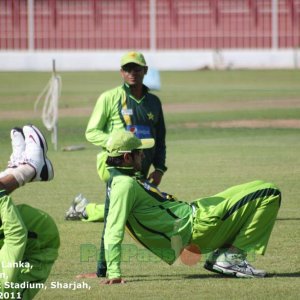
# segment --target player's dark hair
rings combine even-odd
[[[106,164],[111,167],[119,167],[123,164],[124,160],[124,155],[120,155],[122,156],[114,157],[109,157],[109,155],[106,161]],[[128,153],[132,156],[134,156],[142,150],[136,149],[136,150],[132,150],[131,153]]]
[[[113,167],[117,167],[121,166],[124,161],[124,156],[122,155],[123,156],[113,157],[108,157],[106,161],[106,164],[109,166]]]

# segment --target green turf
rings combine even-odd
[[[158,261],[151,261],[145,252],[124,263],[122,269],[128,284],[121,286],[101,286],[98,279],[84,280],[91,286],[91,290],[51,289],[50,282],[83,282],[74,278],[76,274],[95,271],[95,256],[91,255],[89,263],[85,261],[83,248],[92,247],[98,249],[102,224],[98,223],[68,222],[63,219],[64,213],[73,197],[81,192],[90,200],[103,202],[105,187],[99,182],[95,169],[95,162],[98,149],[85,141],[84,131],[89,117],[64,117],[59,120],[59,149],[65,145],[80,144],[86,146],[85,150],[73,152],[54,151],[49,142],[49,155],[55,167],[55,178],[52,182],[29,184],[12,195],[16,203],[25,202],[49,212],[58,224],[61,236],[60,255],[47,282],[48,288],[39,293],[37,299],[173,299],[177,298],[204,299],[298,299],[300,292],[300,259],[299,255],[300,231],[299,189],[300,175],[300,128],[211,128],[203,124],[210,121],[251,120],[300,119],[299,107],[288,106],[283,108],[259,108],[254,105],[250,109],[241,107],[237,110],[225,111],[226,103],[234,101],[256,101],[293,99],[300,102],[299,71],[274,71],[174,72],[162,72],[162,91],[157,92],[164,102],[174,103],[217,102],[225,109],[185,113],[166,113],[167,134],[167,164],[169,168],[161,185],[161,189],[176,195],[180,199],[188,201],[218,192],[232,185],[256,179],[272,181],[280,187],[283,193],[282,206],[272,234],[267,253],[264,257],[254,257],[251,263],[270,272],[271,276],[262,280],[229,279],[210,273],[202,268],[203,261],[192,267],[180,265],[170,266]],[[63,73],[63,92],[60,107],[92,107],[100,92],[120,83],[119,75],[111,72],[84,72],[80,73]],[[49,78],[49,73],[0,73],[0,111],[19,110],[31,110],[35,99]],[[25,119],[19,120],[0,120],[0,141],[1,145],[0,164],[1,169],[5,168],[10,152],[9,131],[12,126],[30,122],[42,126],[41,119]],[[127,235],[124,243],[135,244]],[[190,127],[183,125],[192,122],[198,125]],[[49,141],[51,135],[44,130]]]

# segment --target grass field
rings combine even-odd
[[[44,210],[53,216],[58,225],[61,237],[60,255],[47,282],[48,288],[40,291],[36,299],[211,299],[299,299],[300,289],[300,256],[298,247],[300,243],[300,207],[299,203],[300,171],[300,71],[219,71],[161,72],[162,90],[155,92],[164,104],[167,129],[167,164],[169,168],[161,185],[161,189],[176,195],[180,199],[188,201],[218,192],[230,186],[256,179],[261,179],[274,182],[281,188],[283,195],[282,205],[265,256],[252,258],[253,265],[268,270],[270,276],[261,280],[246,280],[226,278],[208,272],[202,267],[204,258],[196,266],[190,267],[182,265],[169,266],[159,261],[149,261],[145,252],[141,251],[144,256],[137,256],[123,263],[123,272],[128,284],[117,286],[102,286],[97,279],[83,280],[90,285],[90,289],[51,289],[50,284],[57,281],[63,283],[84,282],[74,278],[77,274],[95,271],[97,257],[92,252],[89,261],[85,261],[85,253],[82,249],[98,250],[102,223],[68,222],[64,220],[64,214],[74,196],[82,192],[89,200],[103,203],[105,188],[96,175],[95,159],[99,149],[85,141],[84,133],[90,113],[100,92],[120,84],[118,72],[98,72],[62,73],[63,89],[60,105],[59,134],[59,148],[69,145],[85,145],[85,150],[72,152],[54,151],[50,141],[50,134],[44,130],[49,142],[49,155],[55,167],[55,178],[52,182],[29,184],[12,195],[16,203],[24,202]],[[44,129],[39,114],[33,112],[34,101],[50,77],[50,73],[0,73],[0,168],[5,168],[10,152],[9,132],[12,126],[33,123]],[[135,244],[127,235],[124,243]]]

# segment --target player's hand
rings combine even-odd
[[[107,279],[100,282],[100,284],[106,285],[119,284],[124,284],[127,282],[124,279],[120,278],[115,278],[111,279]]]
[[[159,185],[162,179],[163,173],[157,170],[153,171],[150,175],[149,174],[148,181],[151,183],[157,186]]]

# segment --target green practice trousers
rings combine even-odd
[[[47,279],[54,263],[58,256],[59,240],[59,234],[55,223],[49,215],[39,210],[27,205],[16,205],[12,202],[11,197],[0,191],[0,236],[0,273],[1,277],[0,284],[0,291],[3,293],[7,292],[16,294],[10,298],[16,299],[20,293],[23,300],[28,300],[33,299],[43,284]],[[30,283],[30,287],[20,287],[22,283]]]
[[[249,183],[235,186],[213,196],[196,200],[192,204],[195,209],[192,237],[191,243],[196,244],[200,249],[201,253],[207,253],[219,248],[225,248],[232,246],[248,253],[251,252],[264,255],[276,217],[280,206],[281,198],[281,194],[278,188],[274,184],[261,181],[254,181]]]
[[[13,263],[22,261],[26,246],[27,238],[27,230],[22,219],[18,210],[11,200],[10,196],[7,196],[4,191],[0,191],[0,220],[1,226],[0,230],[1,234],[0,245],[0,274],[1,278],[0,283],[0,290],[2,293],[6,292],[13,293],[17,291],[12,288],[5,288],[5,283],[17,282],[19,273],[19,268],[12,267],[11,264]]]
[[[104,218],[104,212],[105,208],[104,204],[88,203],[85,209],[85,210],[88,217],[87,219],[82,219],[82,221],[93,222],[103,222]]]

